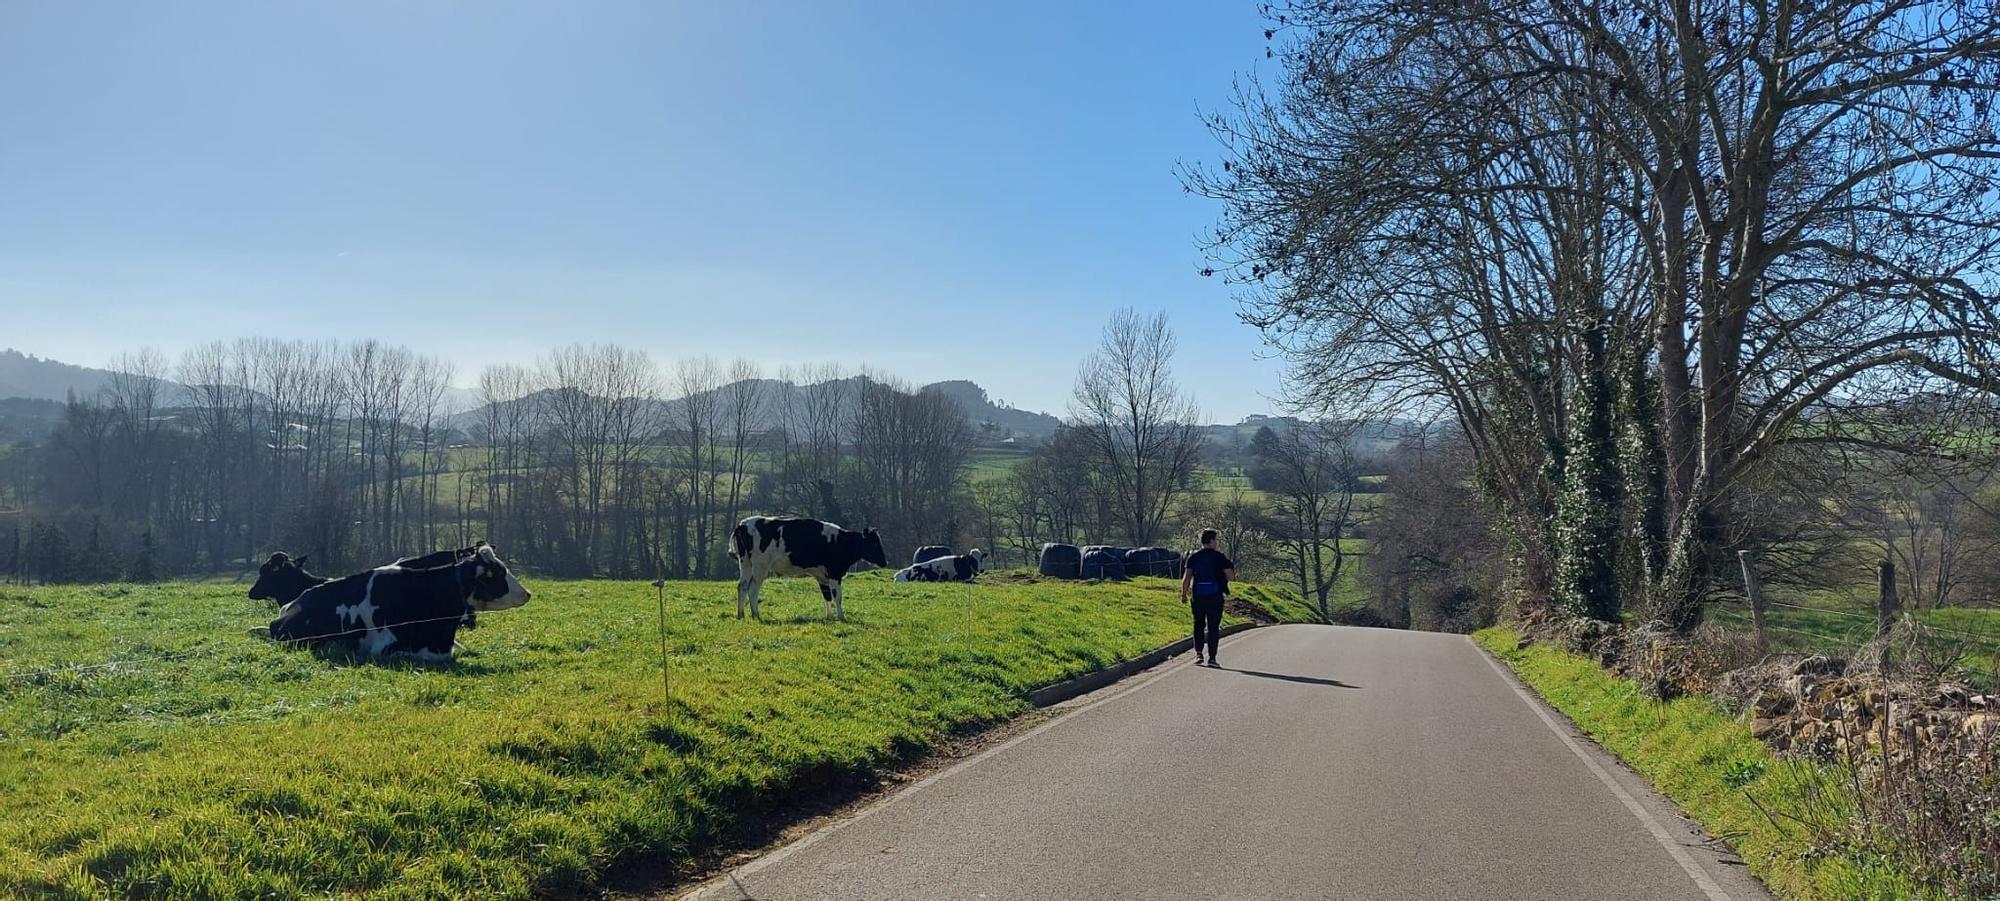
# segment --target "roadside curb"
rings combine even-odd
[[[1045,708],[1100,689],[1136,673],[1156,666],[1170,658],[1190,650],[1193,645],[1193,637],[1189,636],[1137,657],[1102,669],[1030,691],[1027,696],[1028,703],[1037,708]],[[1229,625],[1219,632],[1221,638],[1264,625],[1251,621]]]

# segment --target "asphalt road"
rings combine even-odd
[[[1311,626],[1255,629],[1224,641],[1221,670],[1192,667],[1187,656],[1076,702],[1069,713],[736,870],[692,893],[699,898],[1384,899],[1760,899],[1769,897],[1725,851],[1711,847],[1665,800],[1535,701],[1464,636]]]

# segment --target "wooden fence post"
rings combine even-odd
[[[1892,560],[1884,559],[1879,565],[1879,595],[1877,615],[1876,639],[1886,638],[1892,630],[1900,607],[1897,595],[1895,566]]]
[[[1749,550],[1738,550],[1738,556],[1746,594],[1750,602],[1755,639],[1760,651],[1767,646],[1765,617],[1766,613],[1766,603],[1762,585],[1755,569],[1754,557]]]

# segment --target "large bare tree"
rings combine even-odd
[[[1504,494],[1530,469],[1543,496],[1559,485],[1572,431],[1550,398],[1574,399],[1594,372],[1611,366],[1652,382],[1651,418],[1612,424],[1659,447],[1658,548],[1644,548],[1652,615],[1683,628],[1696,622],[1729,538],[1733,489],[1789,442],[1872,441],[1875,436],[1835,427],[1852,411],[1897,393],[1991,390],[1997,318],[1988,285],[1996,260],[1994,98],[2000,22],[1992,3],[1917,0],[1825,5],[1802,0],[1593,4],[1530,0],[1448,8],[1412,0],[1282,3],[1273,33],[1285,74],[1274,94],[1251,85],[1238,115],[1215,121],[1230,153],[1221,172],[1193,172],[1191,186],[1229,201],[1217,258],[1249,286],[1255,318],[1296,354],[1305,377],[1335,384],[1372,373],[1405,393],[1444,398],[1468,433],[1492,486]],[[1480,389],[1529,404],[1533,427],[1479,402]],[[1391,288],[1379,309],[1357,310],[1349,281]],[[1554,335],[1543,360],[1508,350],[1520,335]],[[1541,443],[1543,467],[1507,466],[1507,457]],[[1452,291],[1431,274],[1457,272],[1477,291]],[[1599,362],[1589,362],[1588,336],[1603,327],[1607,344]],[[1436,268],[1428,257],[1468,253],[1471,264]]]
[[[1177,342],[1164,312],[1144,317],[1129,307],[1115,312],[1103,330],[1098,350],[1079,367],[1070,413],[1075,430],[1089,441],[1103,476],[1117,501],[1117,525],[1125,540],[1136,546],[1151,545],[1165,537],[1163,526],[1175,503],[1193,489],[1202,445],[1199,408],[1176,380],[1171,366]]]

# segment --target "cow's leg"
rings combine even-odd
[[[825,579],[818,579],[818,583],[822,592],[823,604],[823,616],[828,619],[833,619],[835,615],[835,593],[838,582],[830,582]]]
[[[833,585],[834,616],[837,621],[844,621],[844,609],[843,605],[844,595],[844,580],[836,580]]]
[[[747,598],[753,583],[747,575],[741,575],[739,579],[736,599],[738,608],[737,615],[738,619],[744,618]]]
[[[748,600],[751,617],[757,620],[761,620],[760,603],[761,587],[764,582],[763,578],[754,578],[749,581]]]

